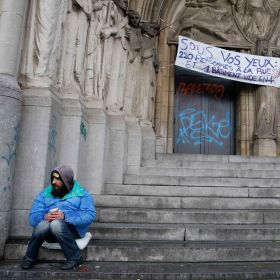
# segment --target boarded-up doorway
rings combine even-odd
[[[235,154],[235,111],[236,83],[233,81],[201,74],[178,67],[176,67],[175,74],[175,83],[176,87],[175,94],[174,127],[174,153],[208,154],[227,155]]]

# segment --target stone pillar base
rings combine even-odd
[[[109,148],[108,155],[106,183],[115,184],[123,184],[124,175],[126,171],[127,159],[127,125],[121,115],[110,115],[110,129]]]
[[[275,157],[277,156],[276,145],[276,141],[272,139],[256,139],[254,143],[254,155],[257,156],[270,156]]]
[[[11,223],[11,229],[14,235],[22,236],[26,234],[28,222],[26,213],[30,210],[33,201],[36,196],[50,181],[50,172],[57,164],[59,141],[61,134],[61,105],[56,95],[48,88],[33,88],[22,91],[24,100],[22,108],[21,127],[17,152],[15,174],[14,179],[12,207],[13,211]],[[15,214],[18,217],[15,219]]]
[[[91,107],[93,108],[85,108],[84,113],[82,117],[80,131],[80,145],[79,149],[78,172],[77,177],[78,181],[88,189],[91,193],[96,194],[100,194],[103,192],[103,188],[105,180],[106,164],[106,155],[108,151],[108,140],[109,136],[108,121],[107,117],[105,113],[102,109]]]

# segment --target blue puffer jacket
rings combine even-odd
[[[29,215],[29,222],[34,228],[44,219],[44,215],[52,209],[57,208],[64,213],[65,217],[65,221],[70,224],[74,225],[80,236],[83,237],[87,231],[91,223],[95,220],[96,216],[95,204],[90,193],[85,189],[76,181],[74,183],[73,189],[62,198],[52,196],[51,192],[53,187],[50,185],[41,192],[37,196],[34,201]]]

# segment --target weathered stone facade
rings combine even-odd
[[[0,238],[0,258],[3,254],[4,243],[9,236],[22,236],[30,233],[26,217],[34,197],[49,181],[49,171],[58,164],[67,163],[72,166],[80,182],[86,185],[93,194],[102,194],[105,183],[122,183],[127,166],[140,166],[142,158],[153,159],[156,152],[173,153],[174,74],[174,65],[178,35],[186,35],[196,40],[217,46],[260,55],[278,56],[280,52],[280,24],[278,18],[280,6],[277,0],[129,0],[72,0],[1,0],[0,5],[0,76],[1,120],[0,154],[1,194],[0,223],[5,233]],[[279,90],[271,87],[260,87],[241,83],[235,97],[237,97],[236,150],[239,155],[256,155],[279,156],[280,152]]]

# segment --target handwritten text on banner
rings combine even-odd
[[[280,58],[259,56],[230,51],[195,41],[186,37],[179,36],[179,44],[176,61],[175,65],[182,67],[203,73],[228,79],[235,80],[247,83],[280,87]]]

